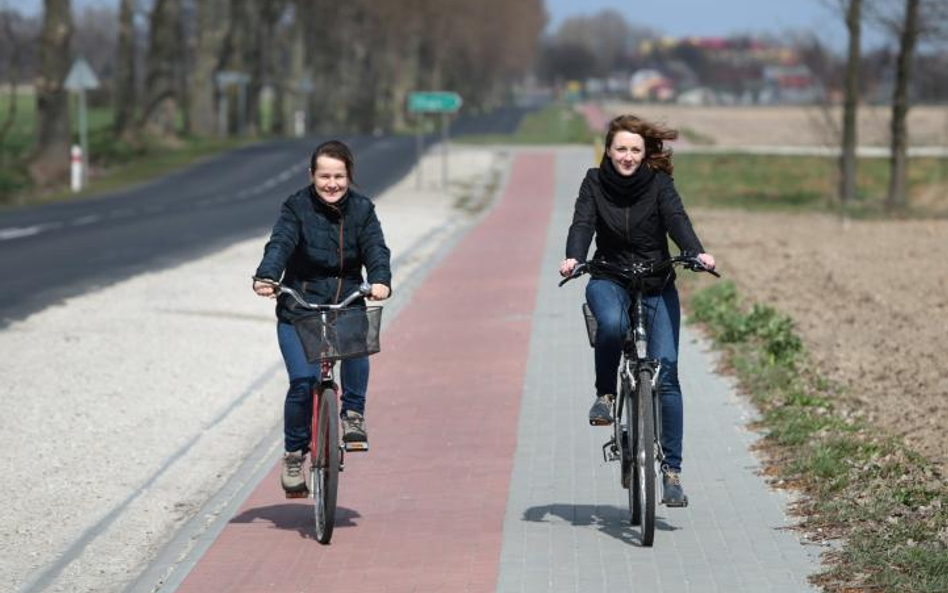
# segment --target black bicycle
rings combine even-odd
[[[660,361],[648,356],[648,331],[642,287],[644,278],[671,271],[677,264],[694,271],[705,271],[719,277],[719,273],[705,267],[695,256],[681,255],[662,261],[637,263],[626,267],[601,260],[593,260],[578,264],[571,275],[560,282],[560,286],[587,273],[595,277],[609,279],[626,288],[632,297],[629,313],[630,327],[622,348],[619,392],[613,402],[613,435],[603,446],[603,456],[606,461],[620,461],[622,487],[629,491],[630,523],[640,527],[640,541],[643,546],[652,546],[654,539],[656,495],[656,476],[665,460],[661,442],[661,408],[660,395],[656,385],[660,370]],[[595,346],[596,321],[585,302],[583,308],[590,345]]]

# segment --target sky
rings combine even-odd
[[[553,31],[569,16],[590,15],[605,9],[617,9],[629,24],[644,25],[660,33],[675,37],[700,36],[725,36],[732,33],[768,33],[778,35],[790,30],[814,32],[827,46],[839,51],[846,46],[846,32],[842,18],[829,7],[835,4],[835,0],[661,0],[657,2],[640,0],[545,0],[549,17],[548,31]],[[878,33],[864,29],[864,50],[882,43]]]
[[[590,15],[605,9],[617,9],[630,24],[645,25],[660,33],[676,37],[699,36],[725,36],[732,33],[768,33],[777,35],[789,31],[812,31],[828,46],[837,51],[844,51],[846,42],[846,33],[842,18],[830,8],[837,0],[657,0],[544,0],[549,17],[548,31],[554,31],[565,18],[578,15]],[[16,6],[22,11],[35,14],[41,10],[43,0],[0,0],[0,5]],[[863,50],[883,44],[883,37],[876,31],[864,27],[863,38]],[[118,6],[118,0],[72,0],[73,10],[86,6]]]

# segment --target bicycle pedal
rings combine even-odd
[[[308,497],[309,493],[307,490],[303,490],[304,491],[285,492],[285,496],[287,499],[291,499],[304,498]]]
[[[604,461],[608,462],[617,460],[620,458],[618,450],[615,444],[615,440],[616,439],[612,438],[603,445],[602,449]]]
[[[344,450],[347,452],[367,452],[369,449],[367,442],[348,442],[344,444]]]

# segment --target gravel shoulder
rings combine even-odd
[[[943,255],[948,228],[947,220],[873,221],[846,220],[823,214],[777,214],[695,209],[691,214],[707,249],[717,257],[723,272],[737,283],[740,292],[754,302],[768,303],[791,316],[821,371],[843,388],[841,403],[867,414],[869,420],[948,470],[948,443],[943,434],[948,422],[948,338],[948,262]]]
[[[235,244],[211,255],[168,269],[144,274],[48,308],[0,332],[0,356],[3,380],[0,384],[0,442],[4,471],[0,497],[4,502],[0,534],[0,589],[7,591],[120,591],[136,577],[166,541],[222,486],[244,458],[270,438],[281,421],[285,373],[276,343],[273,303],[252,295],[249,282],[267,237],[263,236]],[[395,266],[394,289],[437,254],[440,247],[476,218],[506,167],[506,156],[497,149],[453,145],[450,156],[451,185],[445,191],[439,188],[440,154],[435,148],[421,162],[426,184],[419,189],[412,174],[375,200]],[[274,220],[279,201],[274,198]]]

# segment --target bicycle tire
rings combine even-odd
[[[635,397],[630,384],[623,382],[622,395],[625,399],[624,407],[625,411],[623,418],[627,443],[627,458],[623,460],[623,470],[624,479],[628,479],[628,496],[630,512],[630,525],[635,526],[641,525],[641,508],[639,500],[640,493],[639,476],[636,470],[635,460],[637,453],[637,439],[638,431],[636,419],[637,415],[635,404]]]
[[[316,408],[313,418],[313,435],[311,457],[313,461],[311,474],[312,490],[315,506],[314,514],[316,539],[323,544],[328,544],[332,536],[335,520],[339,469],[340,463],[339,419],[336,400],[336,392],[334,387],[327,387],[318,395]]]
[[[655,451],[654,400],[652,396],[652,371],[643,369],[638,375],[635,393],[636,407],[636,443],[635,472],[638,489],[638,504],[641,521],[640,532],[642,545],[648,547],[652,545],[654,540],[656,495],[655,480]]]

